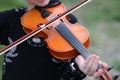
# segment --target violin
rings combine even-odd
[[[14,46],[18,45],[29,38],[33,36],[36,37],[41,37],[45,38],[45,40],[47,44],[47,46],[52,56],[58,59],[63,59],[61,60],[69,59],[75,57],[80,54],[85,58],[92,54],[88,51],[87,47],[88,49],[90,42],[89,38],[89,34],[88,30],[77,22],[73,24],[69,22],[70,17],[68,15],[75,10],[80,7],[92,0],[84,0],[84,1],[80,3],[73,8],[67,11],[65,6],[62,3],[53,7],[42,9],[40,9],[42,11],[42,12],[39,11],[39,8],[37,7],[30,10],[23,15],[21,19],[21,22],[24,27],[24,29],[27,34],[9,45],[6,47],[0,50],[0,54],[2,54],[10,49]],[[109,73],[108,74],[107,68],[100,64],[99,63],[98,69],[102,69],[103,70],[103,74],[102,72],[100,79],[105,80],[113,80]],[[44,12],[48,13],[46,15],[42,15],[42,13],[43,11]]]
[[[84,43],[84,46],[88,47],[89,45],[89,34],[88,30],[84,27],[82,26],[77,22],[73,24],[68,21],[70,18],[67,16],[62,18],[57,22],[51,25],[37,34],[33,36],[36,37],[43,37],[45,40],[47,44],[47,46],[51,53],[53,57],[57,58],[58,59],[69,59],[73,57],[74,57],[79,54],[68,42],[69,41],[66,41],[64,37],[59,34],[55,28],[57,24],[58,26],[62,24],[64,24],[69,27],[69,28],[77,37],[82,43],[83,45]],[[21,17],[21,22],[24,27],[25,25],[24,29],[26,32],[27,33],[28,33],[36,29],[38,28],[36,27],[40,27],[43,24],[47,23],[51,18],[58,15],[58,16],[64,12],[66,11],[66,9],[64,5],[63,4],[59,4],[59,5],[54,6],[56,7],[51,7],[44,10],[51,12],[49,13],[51,13],[47,18],[43,18],[43,17],[38,10],[34,8],[24,14],[22,18]],[[29,19],[30,16],[32,16],[31,18],[33,19]],[[36,14],[33,16],[31,15]]]

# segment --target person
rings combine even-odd
[[[101,74],[102,69],[97,70],[98,65],[100,60],[99,56],[98,56],[94,54],[85,59],[80,55],[72,59],[68,60],[60,60],[56,59],[50,54],[48,49],[46,47],[46,43],[44,39],[40,37],[41,38],[36,38],[32,37],[30,38],[18,45],[14,47],[5,53],[4,58],[2,75],[2,80],[81,80],[85,78],[87,76],[99,77]],[[23,28],[23,26],[21,23],[20,19],[24,14],[25,12],[30,10],[36,6],[45,7],[49,7],[57,5],[61,3],[61,1],[59,0],[27,0],[29,6],[25,7],[3,11],[0,12],[0,44],[8,45],[13,42],[25,35],[26,35],[26,33]],[[102,62],[102,64],[107,66],[106,63]],[[74,67],[70,65],[74,63]],[[75,71],[74,69],[75,67]]]

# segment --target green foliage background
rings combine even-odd
[[[77,18],[80,24],[87,28],[89,30],[90,34],[91,44],[89,50],[93,53],[98,54],[101,58],[101,59],[111,65],[115,65],[113,66],[115,67],[114,72],[119,72],[120,70],[120,58],[119,60],[120,53],[119,55],[120,49],[120,44],[119,46],[120,40],[120,21],[120,9],[119,11],[120,0],[92,0],[91,2],[85,5],[77,10],[73,12]],[[23,6],[27,5],[26,4],[25,0],[0,0],[0,11],[6,10],[8,9],[15,8]],[[79,0],[62,0],[66,7],[69,9],[81,1]],[[0,64],[2,64],[3,57],[1,56],[0,60]],[[1,69],[0,70],[1,73]],[[0,67],[1,68],[1,65]]]
[[[27,3],[23,0],[0,0],[0,10],[4,10],[13,8],[20,7],[26,4]]]

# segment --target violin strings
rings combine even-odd
[[[79,43],[81,42],[79,41],[78,40],[71,32],[67,31],[67,29],[63,28],[65,29],[65,34],[67,39],[68,37],[68,40],[80,53],[84,55],[83,56],[86,58],[89,54],[88,51],[84,48],[83,44]]]
[[[75,36],[74,34],[72,34],[72,32],[64,24],[61,24],[59,26],[57,26],[57,28],[56,28],[61,35],[68,40],[68,42],[70,42],[70,44],[72,44],[73,47],[75,47],[75,49],[77,49],[79,53],[80,52],[84,58],[87,58],[91,53],[86,49],[85,46],[81,43],[81,41],[78,40]],[[103,70],[103,73],[106,74],[106,77],[104,75],[102,75],[102,78],[100,77],[100,80],[102,79],[105,79],[106,80],[106,77],[108,78],[109,80],[112,80],[112,78],[110,76],[108,72],[106,72],[106,70]],[[98,65],[98,69],[104,69],[102,68],[102,64],[99,63],[99,65]],[[57,28],[58,28],[58,29]]]
[[[65,25],[66,24],[61,24],[57,26],[56,29],[64,38],[66,38],[69,43],[80,53],[86,58],[87,57],[91,54],[90,53],[85,47],[74,35],[75,34],[71,34],[73,33],[68,29],[67,28]]]

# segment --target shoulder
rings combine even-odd
[[[8,10],[3,10],[5,11],[0,12],[0,22],[1,20],[0,25],[6,24],[7,22],[7,24],[13,22],[17,22],[20,18],[25,12],[25,10],[28,8],[23,7],[25,8],[21,7],[23,8],[16,8]]]
[[[19,16],[23,14],[24,14],[24,13],[26,9],[26,7],[21,7],[23,8],[16,8],[8,10],[5,10],[0,12],[0,16],[8,17],[13,16],[18,16],[19,13]]]

